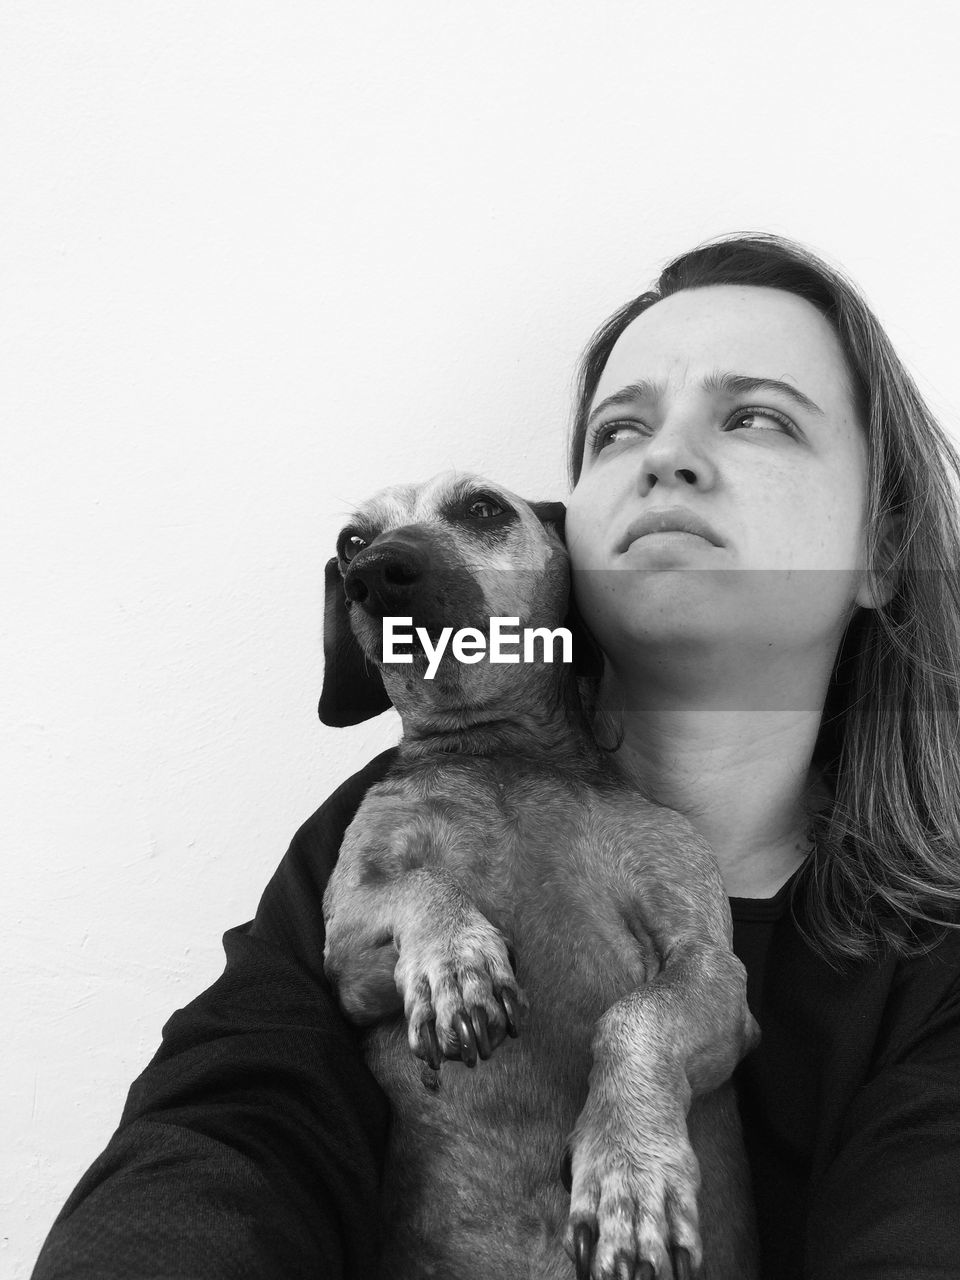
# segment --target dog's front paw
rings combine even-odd
[[[577,1280],[619,1280],[623,1277],[651,1280],[691,1280],[703,1264],[697,1205],[700,1177],[697,1159],[690,1145],[683,1111],[657,1107],[658,1116],[652,1121],[648,1113],[630,1115],[621,1107],[619,1116],[600,1124],[588,1101],[570,1144],[568,1183],[571,1194],[570,1214],[564,1244],[575,1265]]]
[[[518,1035],[520,1010],[525,1001],[517,982],[506,943],[499,931],[477,911],[446,932],[433,930],[402,944],[395,974],[398,989],[403,996],[411,1051],[437,1070],[443,1058],[461,1060],[469,1067],[474,1067],[479,1059],[487,1059],[508,1035]]]

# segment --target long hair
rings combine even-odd
[[[957,574],[960,567],[960,457],[931,413],[874,314],[851,281],[802,246],[769,234],[715,239],[671,261],[653,287],[619,309],[595,334],[581,360],[569,460],[572,484],[579,479],[587,419],[599,379],[616,340],[631,321],[660,300],[681,290],[719,284],[766,286],[793,293],[814,305],[833,327],[845,356],[869,450],[868,563],[878,563],[884,518],[892,513],[899,522],[899,544],[893,568],[894,593],[885,607],[857,610],[841,643],[826,700],[814,758],[833,787],[833,806],[810,817],[814,847],[794,885],[793,912],[810,945],[830,963],[862,959],[888,946],[904,955],[924,951],[944,928],[960,926],[960,591]]]

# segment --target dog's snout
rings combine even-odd
[[[350,565],[344,577],[344,589],[347,599],[359,604],[370,613],[378,615],[394,614],[402,610],[412,591],[424,576],[425,564],[422,552],[408,545],[400,544],[373,546],[358,556]]]

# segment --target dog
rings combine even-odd
[[[715,856],[685,818],[643,798],[594,739],[570,662],[508,661],[480,652],[499,618],[522,624],[525,634],[560,629],[569,615],[570,569],[563,541],[563,504],[532,504],[480,477],[448,472],[423,484],[390,487],[363,504],[339,535],[336,557],[327,564],[322,720],[333,725],[355,723],[394,705],[404,732],[392,772],[369,790],[344,838],[324,899],[325,968],[348,1018],[363,1029],[367,1062],[392,1102],[383,1214],[383,1278],[569,1278],[572,1259],[578,1280],[755,1277],[756,1251],[749,1177],[730,1076],[760,1034],[746,1004],[745,971],[731,950],[732,924]],[[406,618],[407,661],[385,661],[384,618]],[[444,628],[471,629],[473,651],[443,649]]]

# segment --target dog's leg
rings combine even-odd
[[[421,817],[404,825],[392,824],[388,840],[370,842],[371,831],[346,840],[323,902],[327,925],[325,969],[337,987],[340,1001],[348,1015],[361,1024],[370,1024],[399,1011],[402,1000],[411,1051],[437,1069],[443,1057],[463,1060],[469,1067],[488,1055],[509,1035],[517,1035],[519,1010],[523,1000],[513,971],[506,939],[473,905],[457,879],[440,862],[438,844],[444,844],[444,857],[449,860],[449,831],[429,831]]]
[[[728,1079],[749,1042],[737,994],[739,962],[726,950],[694,941],[678,946],[653,981],[611,1007],[598,1021],[592,1046],[593,1058],[588,1097],[571,1138],[572,1172],[571,1207],[568,1246],[575,1256],[578,1227],[585,1226],[597,1248],[594,1275],[609,1275],[621,1255],[652,1264],[658,1277],[671,1275],[667,1258],[673,1257],[675,1270],[683,1250],[696,1270],[703,1262],[697,1208],[699,1169],[687,1133],[686,1117],[692,1098],[709,1092]]]
[[[688,1137],[686,1117],[692,1099],[710,1092],[728,1080],[740,1058],[755,1044],[760,1033],[747,1007],[745,970],[730,948],[731,928],[728,903],[713,853],[678,819],[675,833],[666,832],[669,843],[617,868],[627,911],[659,955],[659,972],[605,1012],[596,1025],[588,1097],[570,1140],[572,1178],[571,1209],[566,1245],[577,1264],[578,1277],[617,1275],[618,1264],[652,1267],[657,1278],[692,1274],[703,1262],[697,1210],[699,1168]]]

